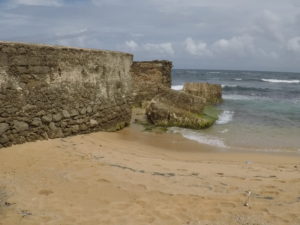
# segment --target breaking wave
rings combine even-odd
[[[272,79],[260,79],[263,81],[273,83],[300,83],[300,80],[286,80]]]
[[[183,89],[183,85],[173,85],[171,88],[174,90],[182,90]]]
[[[228,147],[224,144],[223,140],[216,137],[211,136],[202,134],[199,132],[194,131],[189,129],[173,127],[168,130],[173,133],[177,133],[181,134],[184,138],[195,141],[199,143],[209,145],[223,148],[227,148]]]
[[[216,124],[223,125],[221,124],[226,124],[233,120],[234,112],[232,111],[224,111],[219,115],[219,119],[216,122]]]

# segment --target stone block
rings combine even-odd
[[[62,110],[62,113],[63,117],[67,119],[71,117],[70,113],[66,110]]]
[[[14,129],[18,132],[20,132],[25,131],[29,129],[29,125],[25,122],[21,121],[14,120],[16,121],[13,121]]]
[[[9,128],[9,124],[5,123],[0,123],[0,135],[4,134]]]

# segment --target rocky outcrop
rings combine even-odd
[[[204,114],[203,111],[206,104],[206,100],[204,98],[182,92],[169,89],[163,89],[149,104],[146,109],[146,114],[149,121],[155,125],[160,126],[164,126],[169,127],[173,126],[197,129],[205,128],[211,126],[217,118]]]
[[[172,62],[168,61],[145,61],[141,62],[133,62],[131,69],[131,73],[133,78],[133,104],[137,106],[141,106],[144,101],[149,101],[158,94],[165,88],[171,88],[171,78]]]
[[[15,43],[0,42],[0,147],[41,139],[54,138],[102,130],[117,130],[130,123],[131,109],[130,100],[132,92],[132,80],[130,72],[132,61],[132,55],[125,53],[87,49]]]
[[[183,89],[184,92],[192,95],[199,96],[206,99],[207,103],[210,104],[216,104],[221,102],[222,100],[222,89],[221,85],[216,84],[202,83],[185,83]]]

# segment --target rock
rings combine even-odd
[[[71,117],[68,111],[66,110],[62,110],[62,113],[63,117],[67,119]]]
[[[40,118],[33,118],[32,122],[31,123],[32,126],[38,127],[42,125],[42,122]]]
[[[62,120],[62,115],[59,113],[53,115],[53,120],[56,122],[58,122]]]
[[[17,120],[13,121],[14,127],[17,132],[21,132],[27,130],[28,130],[29,126],[26,122],[20,121],[15,121]]]
[[[197,129],[205,128],[210,126],[214,123],[217,118],[210,117],[202,112],[206,104],[206,100],[203,98],[182,92],[169,89],[165,89],[162,93],[156,96],[149,104],[146,109],[146,114],[149,121],[155,125],[160,126],[169,127],[173,126]]]
[[[9,128],[9,124],[5,123],[0,123],[0,135],[1,135],[6,132]]]
[[[95,127],[99,124],[98,123],[96,120],[92,119],[91,118],[90,123],[91,127]]]
[[[202,83],[185,83],[183,89],[184,92],[189,94],[205,98],[208,104],[216,104],[221,102],[222,100],[222,89],[221,85],[216,84]]]
[[[7,144],[5,143],[9,142],[9,137],[8,139],[7,135],[1,135],[0,138],[0,144]]]
[[[79,114],[79,113],[76,109],[72,109],[70,113],[70,116],[73,117],[80,115]]]
[[[81,116],[82,115],[85,115],[87,111],[87,109],[86,108],[82,108],[80,111]]]
[[[49,128],[52,130],[56,130],[58,128],[54,125],[56,124],[52,122],[49,124]]]
[[[49,123],[52,122],[52,115],[48,114],[49,115],[46,115],[42,117],[42,121],[45,123]]]
[[[23,107],[22,108],[22,109],[24,112],[32,110],[38,108],[34,105],[28,104]]]
[[[85,124],[81,124],[80,126],[80,130],[83,131],[89,130],[88,129],[88,128]]]
[[[73,125],[71,128],[73,133],[78,133],[79,129],[80,131],[79,125]]]
[[[38,112],[37,115],[38,116],[43,116],[47,113],[43,110],[42,110]]]
[[[86,113],[92,113],[93,110],[91,106],[88,106],[86,111],[88,112]]]

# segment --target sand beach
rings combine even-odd
[[[113,225],[169,224],[176,225],[265,225],[300,224],[300,175],[300,159],[298,155],[253,153],[223,151],[185,139],[179,135],[163,133],[142,132],[132,126],[116,133],[108,133],[102,132],[59,139],[17,145],[0,150],[0,225],[94,225],[98,224]]]

